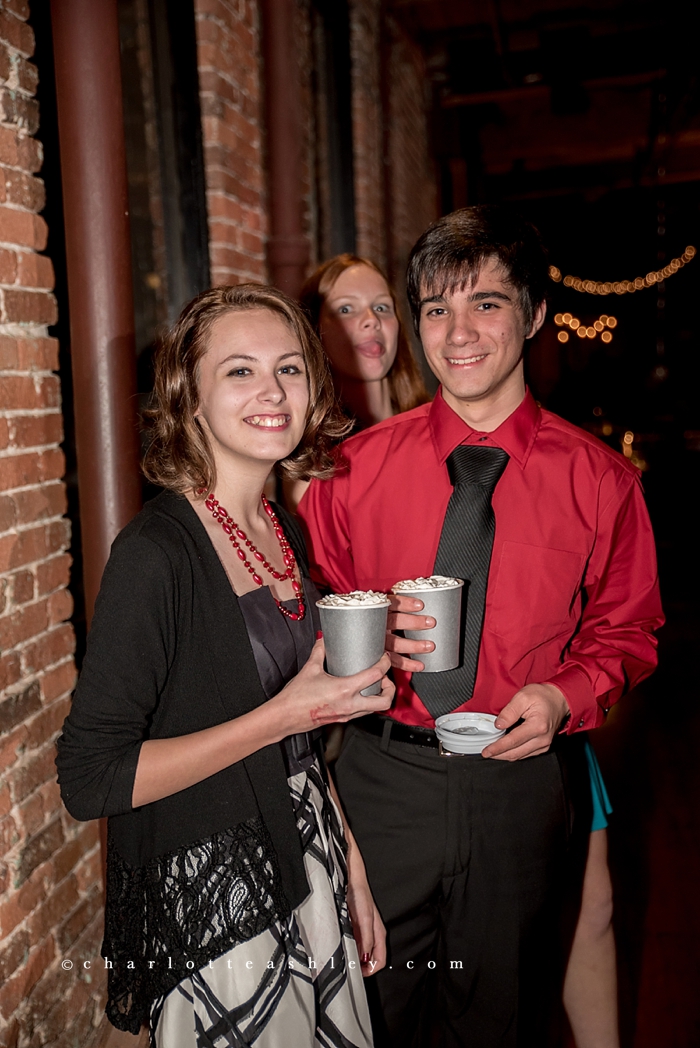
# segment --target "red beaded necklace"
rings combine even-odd
[[[250,550],[254,559],[277,581],[291,580],[298,606],[298,612],[291,612],[278,599],[273,597],[280,612],[292,620],[303,620],[306,611],[301,581],[294,578],[294,571],[296,563],[294,553],[284,534],[278,519],[263,492],[261,496],[263,507],[270,519],[281,550],[283,560],[287,570],[281,574],[273,567],[221,505],[212,492],[205,498],[205,505],[215,519],[219,523],[233,545],[239,558],[258,586],[263,586],[263,580],[249,560],[248,555],[242,547],[241,542]]]

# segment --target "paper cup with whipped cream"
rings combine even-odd
[[[436,621],[436,626],[428,630],[403,630],[404,636],[412,640],[433,641],[436,647],[432,652],[414,653],[408,657],[424,663],[424,672],[441,672],[459,667],[461,659],[461,605],[464,580],[438,575],[399,581],[392,588],[394,593],[419,598],[424,604],[423,610],[414,614],[432,616]]]
[[[340,594],[330,594],[317,601],[326,650],[327,673],[336,676],[349,676],[372,666],[380,659],[385,650],[385,639],[388,611],[390,604],[386,594],[369,590]],[[379,681],[360,692],[365,696],[379,694],[382,688]]]

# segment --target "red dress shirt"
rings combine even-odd
[[[475,690],[465,709],[497,714],[521,687],[529,683],[553,683],[564,693],[571,711],[568,731],[595,728],[623,693],[647,676],[656,666],[656,641],[652,632],[663,623],[658,587],[654,542],[637,469],[597,439],[537,405],[530,393],[497,430],[487,434],[473,430],[447,405],[439,390],[433,403],[393,417],[346,441],[341,448],[344,461],[330,481],[313,481],[298,510],[307,528],[315,577],[338,593],[359,589],[388,590],[399,580],[432,574],[446,508],[452,492],[446,461],[457,445],[481,444],[505,449],[510,459],[492,497],[496,524]],[[434,721],[411,686],[411,674],[395,670],[396,696],[390,715],[403,723],[432,727]]]

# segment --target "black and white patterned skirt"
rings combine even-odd
[[[238,1048],[252,1044],[258,1048],[372,1048],[372,1035],[359,958],[349,919],[346,898],[346,867],[339,816],[316,764],[288,779],[302,842],[305,867],[311,893],[292,914],[247,942],[239,944],[179,984],[164,998],[154,1004],[151,1036],[157,1048]]]

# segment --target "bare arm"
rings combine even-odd
[[[375,666],[349,677],[336,678],[324,673],[323,665],[325,651],[322,639],[318,640],[306,665],[277,695],[256,709],[225,723],[189,735],[166,739],[146,740],[141,746],[132,795],[132,806],[138,807],[161,799],[195,784],[268,745],[273,744],[294,733],[306,731],[327,723],[344,722],[371,712],[378,712],[388,709],[393,698],[394,685],[383,676],[389,668],[389,658],[385,654]],[[376,696],[362,696],[359,692],[382,678],[382,692]]]

